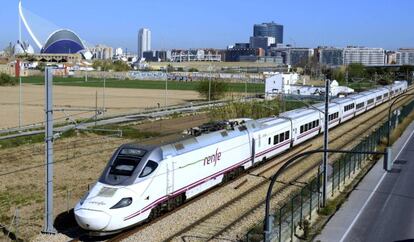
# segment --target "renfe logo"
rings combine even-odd
[[[218,151],[218,149],[217,147],[215,154],[208,156],[204,158],[204,166],[214,163],[214,166],[216,166],[217,161],[219,161],[221,157],[221,152]]]

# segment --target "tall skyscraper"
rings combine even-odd
[[[138,57],[141,58],[143,57],[143,53],[146,51],[150,51],[151,49],[151,32],[149,29],[145,28],[141,28],[138,33]]]
[[[273,22],[269,23],[255,24],[254,27],[253,31],[254,37],[273,37],[276,39],[276,43],[283,43],[283,25],[278,24]]]

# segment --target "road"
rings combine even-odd
[[[404,134],[402,139],[393,147],[393,151],[396,155],[392,171],[387,173],[382,170],[382,162],[378,163],[351,194],[348,200],[327,224],[320,235],[314,241],[349,241],[356,242],[361,241],[368,242],[373,241],[377,242],[386,241],[414,241],[414,135],[414,123],[409,126]]]

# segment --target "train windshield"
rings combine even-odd
[[[139,149],[123,148],[119,153],[111,167],[110,170],[109,174],[113,175],[126,176],[131,176],[136,168],[139,164],[143,156],[145,155],[146,151],[144,150]]]

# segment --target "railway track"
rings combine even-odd
[[[210,240],[231,241],[237,239],[237,232],[234,228],[246,227],[246,225],[240,227],[240,223],[250,220],[257,222],[257,218],[264,209],[262,208],[264,200],[262,199],[252,203],[250,197],[259,197],[264,198],[264,186],[267,190],[268,179],[274,170],[288,159],[289,154],[293,154],[301,152],[313,146],[309,142],[299,147],[296,147],[287,153],[280,155],[274,160],[252,170],[233,181],[224,185],[210,190],[209,192],[197,197],[197,201],[203,199],[220,190],[224,191],[226,187],[235,190],[242,190],[247,186],[251,186],[222,204],[212,209],[195,220],[190,222],[166,236],[154,239],[154,241],[169,241],[173,240],[180,241],[206,241]],[[384,104],[330,131],[331,137],[330,141],[332,146],[336,145],[343,147],[343,143],[350,143],[355,142],[355,138],[374,128],[375,124],[385,117],[386,113],[378,116],[379,110],[386,110],[386,105]],[[315,156],[313,156],[313,162],[297,162],[288,169],[293,172],[299,170],[303,170],[298,174],[292,174],[284,183],[281,189],[275,190],[273,197],[277,196],[286,197],[291,191],[293,181],[303,180],[298,183],[306,182],[314,173],[320,162],[315,160]],[[145,235],[144,231],[151,228],[152,225],[160,227],[162,221],[173,213],[177,213],[187,207],[196,202],[196,199],[188,202],[183,206],[145,226],[138,227],[127,232],[114,237],[109,241],[120,241],[128,238],[138,232]],[[366,125],[362,128],[352,130],[352,135],[347,135],[348,129],[341,131],[345,126],[350,126],[351,130],[354,123],[363,123]],[[149,237],[136,236],[129,241],[140,241],[140,238],[149,241]],[[247,206],[245,204],[254,204],[245,209],[239,209],[239,207]],[[399,105],[406,102],[409,98],[400,100]],[[225,219],[216,217],[222,215]],[[257,181],[252,183],[252,178]],[[308,161],[312,157],[304,159]],[[244,203],[243,199],[249,201]],[[229,213],[237,214],[232,216]],[[284,192],[284,196],[280,195]],[[313,143],[318,143],[312,140]],[[276,201],[272,203],[275,205]]]

